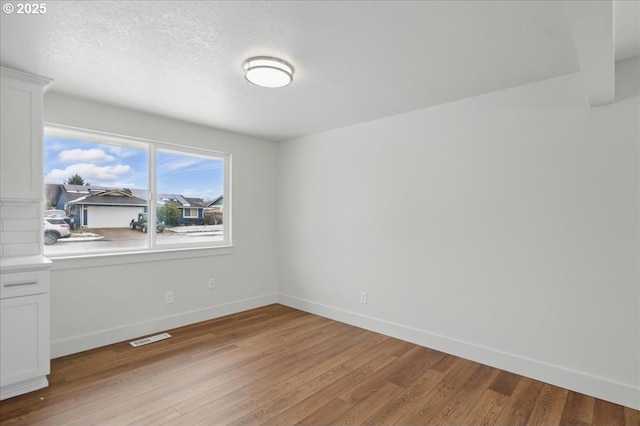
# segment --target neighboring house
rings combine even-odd
[[[180,212],[179,224],[201,224],[204,217],[204,208],[206,207],[206,203],[201,198],[188,198],[178,194],[159,194],[158,196],[157,205],[160,206],[166,204],[171,204],[177,206]]]
[[[185,200],[188,202],[189,206],[183,207],[183,218],[185,219],[197,217],[199,219],[204,219],[204,211],[206,204],[203,199],[199,198],[185,197]]]
[[[84,198],[90,195],[95,195],[115,188],[99,186],[76,185],[70,184],[45,184],[45,194],[48,207],[55,209],[66,211],[68,215],[74,218],[79,227],[81,223],[86,225],[88,219],[87,214],[83,214],[83,207],[73,202],[79,199]]]
[[[204,210],[205,223],[218,225],[223,223],[223,195],[221,195],[215,199],[207,204]]]
[[[117,188],[97,186],[59,184],[61,185],[47,184],[45,190],[47,194],[47,203],[53,208],[66,211],[69,215],[74,217],[76,222],[79,226],[96,228],[117,227],[127,227],[132,219],[137,217],[138,213],[147,211],[148,190],[133,188]],[[178,224],[201,224],[207,222],[206,210],[216,203],[216,208],[221,212],[222,196],[208,204],[201,198],[185,197],[179,194],[170,194],[164,193],[158,195],[157,205],[170,204],[174,205],[179,209],[180,213]],[[221,222],[221,218],[215,222]]]
[[[68,202],[84,196],[91,193],[98,193],[111,188],[96,186],[73,185],[67,184],[45,184],[45,194],[47,206],[48,208],[60,210],[65,210]]]
[[[215,199],[211,202],[207,204],[207,208],[209,208],[213,210],[211,211],[220,212],[220,214],[223,210],[224,201],[223,197],[225,196],[221,195],[219,197]]]
[[[79,223],[81,227],[102,228],[127,227],[132,219],[137,217],[139,213],[145,212],[147,207],[147,200],[134,196],[129,189],[109,189],[98,192],[90,191],[85,195],[66,203],[66,207],[75,217],[79,217]]]

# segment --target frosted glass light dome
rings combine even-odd
[[[275,88],[284,87],[291,83],[293,79],[293,67],[287,62],[277,58],[269,57],[253,57],[244,62],[245,78],[251,83],[261,87],[270,88]]]

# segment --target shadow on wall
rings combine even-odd
[[[615,96],[616,101],[622,101],[631,98],[640,96],[640,58],[635,58],[616,63]]]

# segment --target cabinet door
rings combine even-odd
[[[12,298],[0,300],[0,385],[4,386],[41,376],[45,376],[50,373],[49,340],[49,294],[40,294],[36,295]]]
[[[1,164],[0,173],[0,180],[1,198],[6,199],[18,199],[41,200],[43,190],[42,171],[42,88],[30,83],[2,77],[1,99],[1,110],[0,157]]]

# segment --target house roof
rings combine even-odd
[[[66,199],[67,204],[77,200],[83,198],[83,199],[89,195],[94,194],[98,194],[115,188],[111,188],[102,186],[79,185],[67,184],[62,184],[58,186],[61,187]]]
[[[146,206],[147,204],[146,200],[132,195],[130,190],[126,189],[109,189],[95,193],[91,192],[72,201],[68,202],[68,204],[109,205],[116,206],[114,205],[123,206]]]
[[[159,204],[171,204],[175,205],[179,207],[190,207],[189,203],[182,195],[178,194],[174,194],[160,193],[157,198]]]
[[[136,188],[115,188],[100,186],[76,185],[70,185],[64,184],[60,185],[63,189],[67,200],[67,204],[85,204],[108,205],[122,205],[143,206],[147,206],[148,190]],[[157,201],[159,205],[166,204],[172,204],[180,208],[203,208],[207,206],[203,199],[191,197],[185,197],[179,194],[160,193]]]
[[[215,206],[219,206],[223,205],[224,197],[225,196],[221,195],[215,199],[207,204],[207,207]]]
[[[185,200],[189,203],[191,207],[198,208],[202,208],[207,206],[207,202],[206,204],[203,199],[199,198],[194,198],[188,197],[190,198],[185,197]]]
[[[158,195],[158,204],[172,204],[177,206],[180,208],[201,208],[206,207],[206,203],[200,198],[185,197],[179,194],[170,194],[164,193]]]
[[[63,190],[68,193],[83,193],[85,194],[93,192],[95,193],[105,191],[113,188],[101,186],[85,185],[63,184],[61,185]]]

